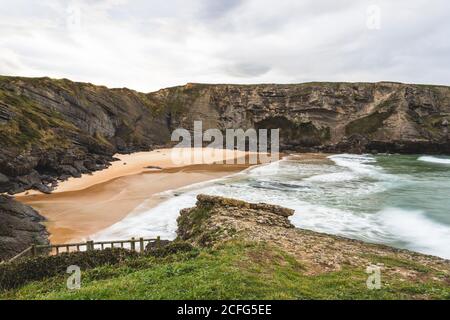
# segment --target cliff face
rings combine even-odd
[[[183,87],[165,89],[151,95],[169,105],[178,106],[177,116],[172,118],[172,127],[192,127],[193,120],[203,120],[204,129],[213,128],[225,129],[232,128],[280,128],[281,144],[282,149],[297,150],[313,150],[356,152],[370,152],[374,150],[381,152],[424,153],[450,153],[450,137],[448,133],[448,122],[450,118],[450,88],[442,86],[428,86],[381,82],[383,83],[311,83],[288,85],[213,85],[189,84]]]
[[[271,129],[280,128],[281,149],[302,151],[357,152],[450,153],[448,126],[450,119],[450,87],[414,85],[394,83],[313,83],[286,85],[218,85],[190,84],[146,94],[127,89],[111,89],[86,83],[78,83],[63,79],[0,77],[0,192],[18,193],[32,188],[49,193],[58,181],[106,168],[117,152],[124,153],[150,149],[154,146],[169,143],[172,130],[181,127],[192,130],[194,121],[202,120],[204,129],[217,128],[221,130],[242,128]],[[12,200],[3,199],[0,220],[5,231],[4,221],[13,221],[10,230],[24,230],[20,226],[24,221],[38,239],[46,241],[37,217],[23,219]],[[33,242],[25,235],[27,245]]]
[[[0,157],[0,192],[8,191],[14,193],[31,188],[35,188],[48,193],[55,184],[55,178],[64,179],[71,176],[77,177],[82,173],[103,169],[113,160],[112,155],[118,152],[128,152],[149,149],[154,145],[166,142],[169,134],[163,113],[158,112],[159,106],[152,102],[150,96],[126,89],[109,89],[88,84],[75,83],[67,80],[34,79],[2,77],[0,81],[0,146],[2,150]]]

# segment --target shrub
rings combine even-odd
[[[69,266],[74,265],[78,266],[83,270],[90,269],[104,265],[115,265],[120,263],[127,259],[137,257],[139,253],[123,249],[116,248],[114,249],[107,249],[100,251],[96,250],[83,252],[65,253],[55,256],[43,256],[32,258],[26,260],[0,265],[0,289],[5,290],[16,288],[32,281],[36,281],[58,275],[65,274]]]
[[[166,257],[173,254],[180,253],[184,253],[193,252],[197,250],[190,244],[186,242],[178,241],[174,242],[172,242],[162,247],[158,248],[152,248],[149,250],[147,250],[147,254],[152,256],[155,257]]]

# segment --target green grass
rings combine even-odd
[[[202,225],[203,221],[207,219],[210,215],[210,208],[206,207],[201,207],[191,211],[189,216],[185,215],[181,215],[178,219],[178,223],[184,229],[191,230],[189,233],[191,238],[195,237],[202,233]]]
[[[351,122],[346,126],[345,130],[347,135],[358,134],[370,134],[374,133],[383,126],[383,122],[393,113],[389,112],[382,112],[376,111],[368,116],[355,120]]]
[[[142,257],[127,261],[117,266],[105,266],[82,272],[82,289],[70,292],[66,287],[67,274],[28,284],[21,288],[0,294],[0,299],[409,299],[413,298],[440,299],[450,299],[450,288],[441,282],[430,280],[425,282],[409,281],[391,276],[382,276],[382,288],[378,290],[367,290],[366,285],[367,274],[365,270],[347,266],[340,271],[324,273],[317,275],[306,275],[308,268],[300,263],[293,257],[280,250],[265,244],[233,242],[216,249],[205,249],[193,252],[175,254],[164,258]],[[384,259],[386,266],[397,265],[399,261]]]
[[[377,264],[381,263],[388,266],[395,267],[399,267],[406,268],[412,270],[414,270],[421,273],[429,273],[433,271],[430,267],[425,266],[419,263],[414,262],[409,260],[401,259],[387,256],[365,255],[363,256],[366,257],[370,259],[373,264]]]
[[[398,98],[395,96],[393,96],[384,101],[380,102],[375,108],[376,111],[372,113],[367,116],[357,119],[351,122],[345,127],[345,131],[347,135],[358,134],[363,134],[370,135],[374,133],[378,130],[383,127],[383,122],[391,116],[394,112],[399,102]]]

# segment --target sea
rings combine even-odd
[[[368,155],[338,154],[314,158],[291,155],[273,163],[256,166],[224,178],[192,185],[180,189],[167,191],[156,196],[159,202],[157,206],[150,207],[150,199],[145,201],[123,220],[93,236],[94,239],[123,239],[138,236],[157,237],[172,239],[176,238],[177,218],[181,209],[194,206],[198,194],[216,195],[240,199],[251,202],[262,202],[279,205],[294,209],[295,213],[290,219],[296,227],[415,251],[450,259],[450,156],[410,155]]]

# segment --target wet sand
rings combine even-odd
[[[56,244],[87,240],[92,235],[123,219],[135,208],[145,200],[150,199],[155,202],[155,206],[158,202],[157,197],[151,197],[158,193],[179,188],[196,183],[224,177],[248,168],[249,164],[202,164],[185,166],[174,164],[170,157],[170,149],[165,149],[148,152],[144,152],[128,155],[117,155],[121,160],[113,163],[108,169],[62,182],[52,194],[43,194],[34,191],[27,194],[17,195],[17,200],[27,204],[38,210],[49,221],[45,223],[50,234],[50,241]],[[234,152],[229,150],[223,154],[223,159],[231,159],[245,157],[245,152]],[[162,170],[154,169],[147,169],[148,166],[162,167]],[[201,152],[195,149],[196,153]]]

